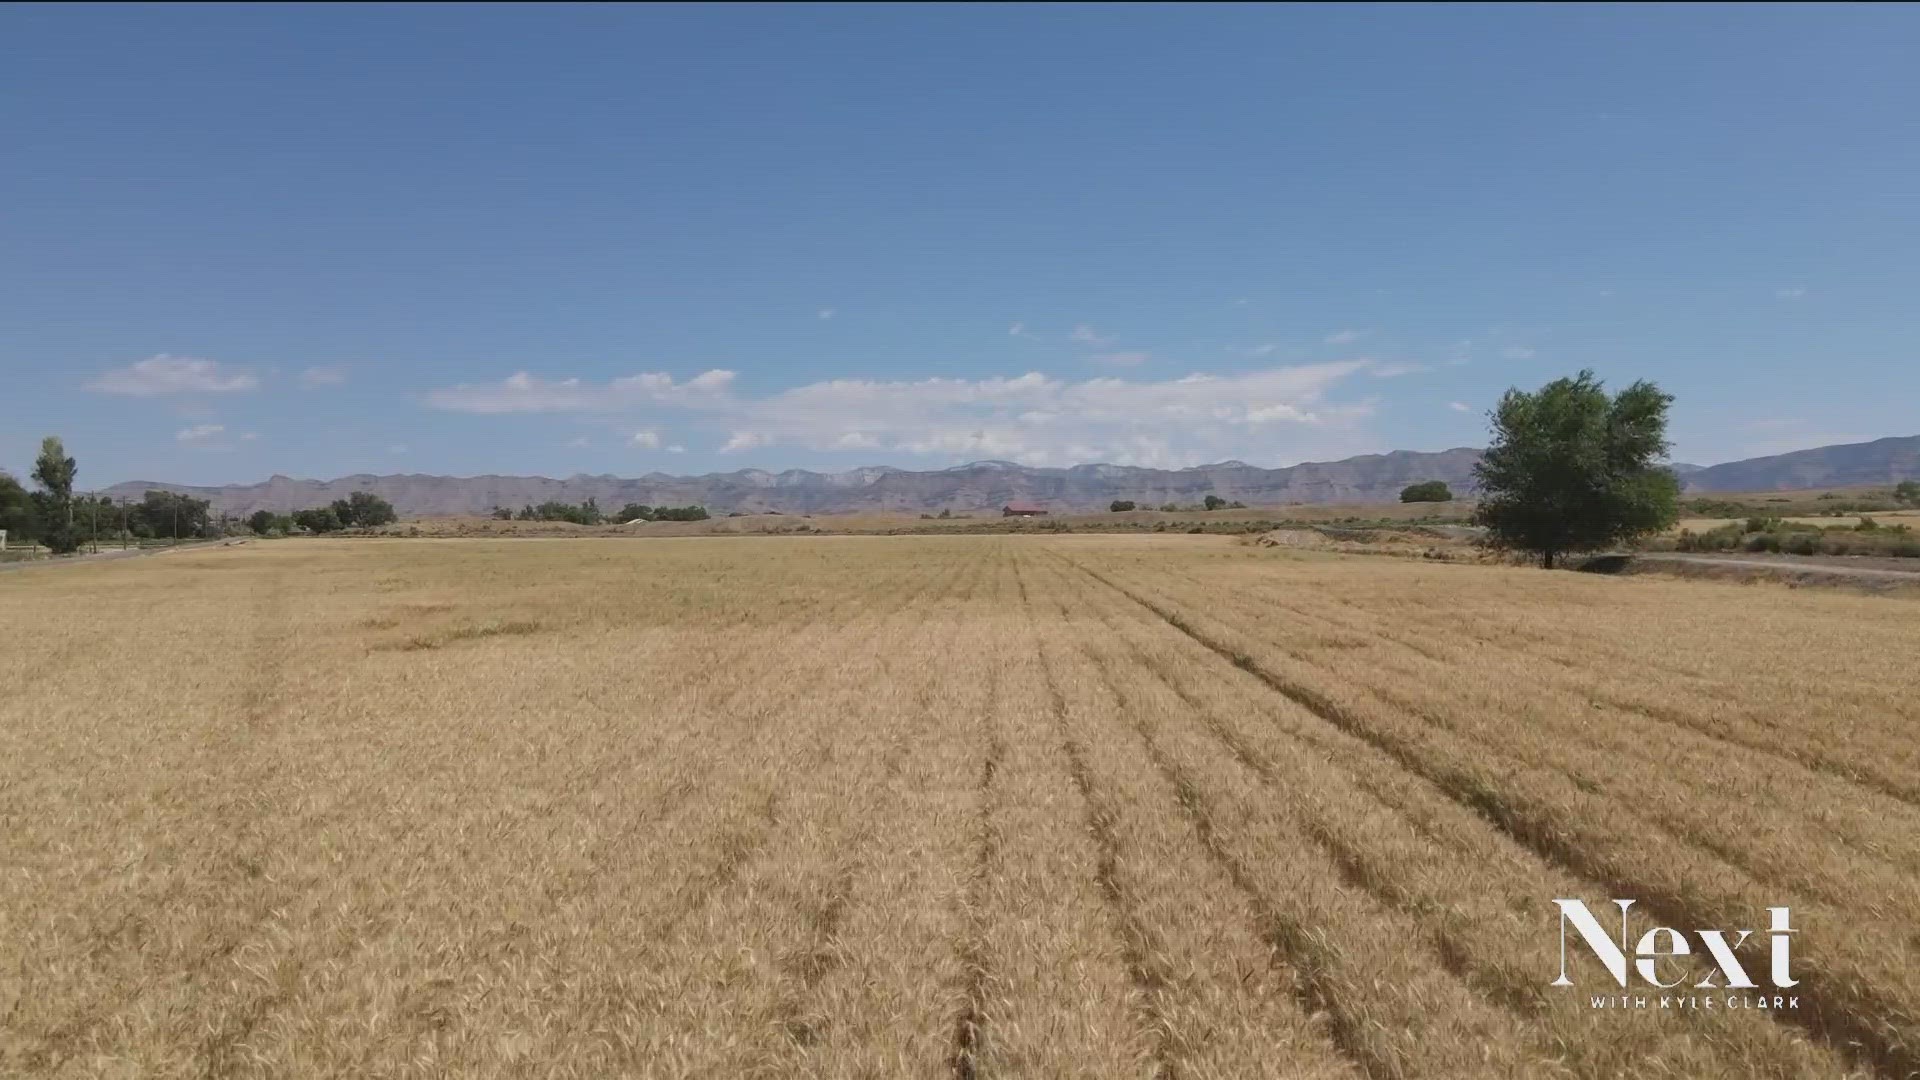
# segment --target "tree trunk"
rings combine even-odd
[[[1551,570],[1554,569],[1554,552],[1550,550],[1542,552],[1542,565],[1543,569]]]

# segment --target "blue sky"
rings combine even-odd
[[[887,464],[930,469],[979,458],[1181,466],[1231,458],[1272,466],[1372,451],[1480,445],[1497,394],[1590,366],[1616,384],[1648,376],[1675,393],[1675,457],[1701,463],[1920,431],[1920,8],[999,8],[9,7],[0,17],[0,465],[23,474],[43,433],[63,434],[89,487],[134,478],[216,483],[368,472],[611,474]]]

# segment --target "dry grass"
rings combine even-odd
[[[1912,669],[1920,627],[1908,602],[1687,581],[1615,579],[1234,545],[1208,537],[954,537],[513,541],[338,540],[262,544],[0,577],[9,631],[0,660],[0,1074],[69,1076],[1206,1077],[1894,1077],[1920,1068],[1920,766]],[[1592,1010],[1585,992],[1548,987],[1558,968],[1556,898],[1637,897],[1671,926],[1759,927],[1767,905],[1793,907],[1799,1011]]]

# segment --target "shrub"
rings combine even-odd
[[[1808,556],[1816,554],[1818,550],[1818,537],[1812,534],[1804,533],[1796,533],[1787,538],[1779,547],[1791,554]]]
[[[1447,484],[1442,481],[1436,480],[1409,485],[1401,491],[1399,498],[1402,503],[1427,502],[1443,502],[1452,501],[1454,497]]]
[[[1109,508],[1110,512],[1121,512],[1136,510],[1136,502],[1129,500],[1115,500],[1110,503]]]

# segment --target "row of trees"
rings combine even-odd
[[[1229,501],[1217,495],[1208,494],[1202,503],[1195,506],[1183,507],[1171,502],[1161,504],[1157,509],[1163,512],[1176,512],[1197,510],[1244,509],[1246,504],[1240,501]],[[1110,512],[1124,512],[1139,509],[1137,502],[1130,500],[1113,500],[1109,507]]]
[[[370,528],[392,523],[397,517],[395,510],[387,500],[367,492],[355,491],[347,499],[337,500],[326,506],[298,510],[289,515],[281,515],[265,510],[258,510],[248,518],[248,528],[257,535],[284,535],[299,530],[321,534],[356,528]]]
[[[550,500],[537,505],[527,504],[517,513],[505,507],[495,507],[492,515],[496,520],[561,521],[584,525],[597,525],[605,523],[624,523],[637,520],[652,521],[693,521],[706,520],[711,516],[703,506],[693,505],[683,507],[653,506],[635,503],[627,503],[614,515],[601,510],[592,496],[579,505]]]
[[[12,475],[0,471],[0,527],[12,541],[36,542],[61,555],[87,544],[125,539],[182,539],[218,536],[222,526],[210,512],[210,502],[170,491],[149,490],[139,502],[116,501],[103,495],[73,492],[79,467],[58,436],[44,437],[31,477],[36,489],[29,491]]]

